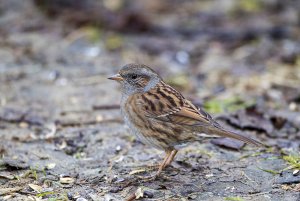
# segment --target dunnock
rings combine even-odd
[[[164,82],[158,74],[146,65],[138,64],[127,64],[115,75],[107,79],[118,81],[122,87],[121,112],[125,122],[133,133],[144,143],[165,151],[166,155],[157,172],[153,177],[154,178],[160,174],[162,170],[172,162],[179,148],[188,143],[202,140],[204,136],[210,137],[214,136],[229,137],[259,146],[263,144],[262,143],[236,133],[224,129],[206,112],[202,109],[195,106],[190,101],[186,99],[176,90]]]

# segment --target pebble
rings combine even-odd
[[[295,176],[299,175],[300,171],[299,169],[297,169],[293,171],[293,175]]]
[[[153,196],[154,196],[152,192],[148,191],[144,191],[143,194],[144,197],[147,198],[153,198]]]
[[[81,198],[77,198],[76,201],[87,201],[87,199],[80,197]]]

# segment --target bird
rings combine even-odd
[[[108,78],[108,79],[116,81],[121,84],[121,88],[122,96],[120,106],[121,112],[125,123],[136,137],[143,143],[164,151],[166,154],[162,162],[160,163],[156,172],[151,178],[156,178],[160,175],[164,168],[171,164],[179,149],[193,142],[202,141],[204,137],[224,137],[231,138],[242,141],[246,143],[258,146],[264,146],[264,144],[255,140],[234,132],[225,129],[205,111],[201,108],[196,106],[179,92],[169,85],[165,83],[161,77],[151,68],[144,64],[130,63],[122,67],[118,73]]]

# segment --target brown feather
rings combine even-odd
[[[157,120],[161,122],[171,123],[171,124],[184,126],[186,129],[190,131],[190,135],[195,135],[194,140],[197,136],[192,132],[196,131],[205,133],[213,136],[217,135],[223,137],[227,137],[232,138],[256,145],[261,145],[263,144],[254,140],[233,132],[228,131],[223,128],[206,112],[202,109],[198,108],[189,101],[185,99],[182,95],[170,86],[164,83],[165,82],[160,82],[157,86],[149,91],[139,95],[137,95],[138,100],[141,97],[144,107],[140,107],[140,112],[144,114],[148,118]],[[145,106],[151,108],[151,110],[144,110]],[[156,94],[155,96],[152,94]],[[190,137],[191,139],[194,137]]]
[[[246,143],[255,145],[256,146],[265,146],[264,144],[255,140],[239,134],[235,133],[234,132],[223,129],[220,129],[215,127],[213,128],[207,129],[212,133],[214,133],[222,137],[232,138],[238,140],[242,141]]]

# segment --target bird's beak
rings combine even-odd
[[[118,82],[123,81],[123,79],[120,74],[116,74],[110,77],[108,77],[108,79],[118,81]]]

